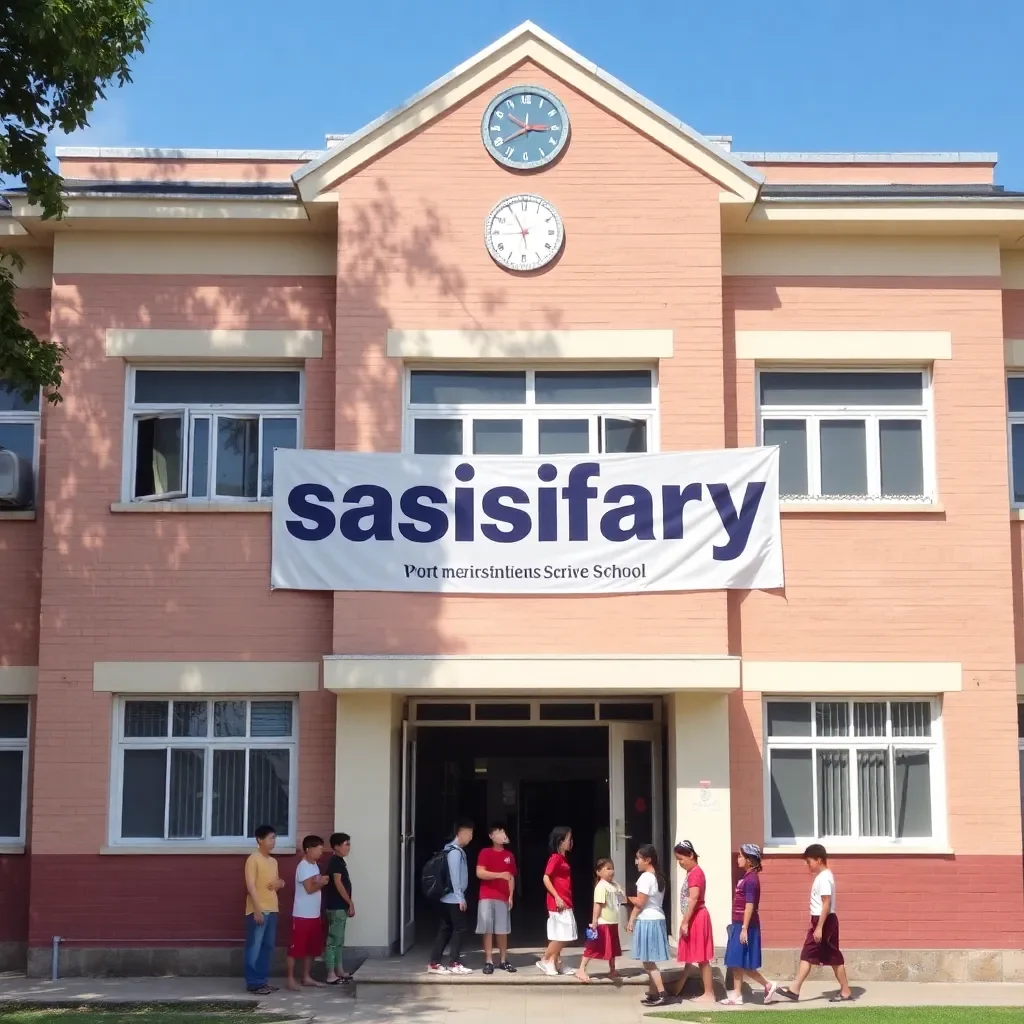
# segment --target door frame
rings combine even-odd
[[[416,907],[415,878],[415,829],[417,748],[415,725],[403,720],[400,758],[401,792],[399,816],[400,864],[399,921],[399,954],[404,955],[412,946],[415,940],[415,911]]]

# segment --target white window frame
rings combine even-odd
[[[854,696],[821,694],[814,696],[771,694],[762,700],[762,738],[764,830],[766,848],[803,849],[811,843],[822,842],[830,849],[921,849],[945,850],[947,846],[946,792],[941,700],[918,695]],[[851,834],[847,836],[821,836],[775,837],[772,832],[771,797],[771,757],[773,750],[810,750],[812,757],[812,797],[814,820],[818,817],[818,791],[817,750],[850,750],[850,810]],[[929,750],[932,837],[859,836],[859,794],[856,782],[856,753],[861,750]],[[776,703],[811,704],[812,736],[769,737],[768,705]],[[931,707],[931,737],[893,737],[891,703],[929,703]],[[813,734],[816,724],[815,703],[847,703],[851,735],[845,737],[819,737]],[[886,735],[882,737],[854,737],[854,703],[886,704]],[[889,771],[891,813],[895,816],[895,771]]]
[[[0,847],[23,847],[26,841],[28,796],[30,767],[30,739],[32,732],[32,704],[27,698],[3,698],[0,703],[24,705],[26,709],[26,734],[24,738],[0,738],[0,750],[8,751],[12,750],[22,752],[21,806],[19,824],[19,834],[15,836],[0,835]]]
[[[755,376],[755,417],[757,444],[764,444],[764,420],[805,420],[807,424],[807,496],[783,495],[784,502],[815,504],[856,502],[906,505],[935,504],[938,500],[935,461],[934,402],[932,375],[929,368],[916,366],[851,366],[821,365],[779,366],[770,364],[756,367]],[[761,407],[761,373],[920,373],[922,377],[922,404],[918,406],[892,405],[785,405]],[[862,496],[838,495],[822,495],[821,490],[820,426],[822,420],[844,420],[862,421],[866,422],[867,494]],[[903,420],[919,420],[922,424],[922,463],[924,496],[908,498],[882,496],[881,491],[881,472],[879,422],[890,419]]]
[[[280,364],[210,365],[182,364],[130,365],[126,369],[125,415],[123,433],[122,472],[122,502],[143,504],[154,500],[199,505],[222,504],[270,504],[273,498],[258,496],[254,498],[216,495],[216,420],[218,416],[261,420],[260,439],[262,435],[262,421],[267,419],[294,418],[297,422],[296,449],[304,447],[304,413],[306,393],[305,371],[302,367]],[[294,372],[299,374],[299,400],[297,405],[208,404],[156,403],[134,403],[136,372],[142,370],[199,372],[218,371],[247,372]],[[136,420],[157,417],[173,418],[177,414],[183,418],[182,474],[184,493],[135,498],[133,494],[137,447]],[[209,479],[208,494],[204,497],[191,497],[193,471],[191,448],[195,421],[205,418],[210,420],[208,465]],[[260,440],[258,444],[257,487],[262,490],[263,448]]]
[[[8,411],[0,411],[0,424],[30,424],[33,428],[32,465],[33,499],[32,508],[36,507],[39,492],[40,476],[40,457],[42,408],[45,400],[40,390],[38,394],[38,408],[34,410]]]
[[[538,366],[534,365],[474,365],[418,364],[406,365],[404,374],[402,451],[413,454],[415,421],[423,419],[463,420],[463,457],[472,457],[472,424],[474,420],[496,420],[519,419],[523,421],[523,456],[544,458],[538,454],[540,419],[589,419],[589,455],[599,455],[598,425],[601,419],[635,419],[647,422],[647,453],[660,452],[660,400],[657,368],[649,365],[621,365],[595,364]],[[591,372],[600,371],[649,372],[651,376],[651,403],[638,405],[602,404],[536,404],[535,375],[539,372]],[[412,373],[424,371],[454,372],[526,372],[526,399],[524,403],[414,404],[411,400]]]
[[[213,750],[285,749],[289,751],[289,806],[287,832],[278,832],[278,842],[283,847],[295,846],[298,791],[298,758],[299,704],[294,695],[259,694],[167,695],[139,693],[119,696],[113,701],[111,775],[109,799],[109,844],[113,847],[150,847],[164,849],[178,847],[236,848],[252,841],[252,836],[211,836],[213,773]],[[203,836],[176,838],[121,837],[122,789],[125,750],[154,749],[170,749],[204,749],[203,816]],[[246,733],[250,731],[252,702],[289,702],[292,706],[292,734],[288,737],[213,737],[213,704],[219,701],[246,701]],[[164,702],[168,704],[168,735],[156,737],[124,737],[124,709],[127,702]],[[174,702],[207,702],[207,737],[176,737],[169,735],[173,728],[173,706]],[[164,831],[168,825],[170,774],[169,763],[165,776]],[[243,798],[243,820],[248,811],[248,792],[249,778],[247,757]],[[250,823],[250,833],[263,822]]]
[[[1015,497],[1015,491],[1013,475],[1013,453],[1012,430],[1014,425],[1024,425],[1024,411],[1018,412],[1012,412],[1009,408],[1009,380],[1013,378],[1024,378],[1024,372],[1007,372],[1006,377],[1007,425],[1008,482],[1011,504],[1011,508],[1024,508],[1024,501],[1017,501]]]

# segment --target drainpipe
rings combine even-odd
[[[51,976],[51,981],[55,982],[59,980],[59,946],[63,939],[59,936],[55,935],[52,939],[52,953]]]

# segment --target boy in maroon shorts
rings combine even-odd
[[[308,834],[303,841],[303,858],[299,862],[296,869],[291,937],[286,959],[287,988],[298,992],[299,987],[294,978],[295,960],[303,959],[302,985],[320,987],[321,983],[313,980],[310,973],[312,960],[324,951],[324,936],[321,918],[321,890],[329,883],[329,876],[321,874],[318,862],[323,852],[324,840],[317,836]]]
[[[813,844],[805,850],[804,858],[809,870],[814,876],[810,898],[810,926],[802,949],[799,967],[795,981],[790,986],[778,989],[778,995],[797,1002],[803,984],[809,975],[812,966],[818,965],[831,967],[840,985],[840,991],[829,1000],[834,1003],[854,1001],[844,966],[845,961],[839,945],[839,923],[836,914],[836,886],[833,873],[828,869],[827,852],[821,844]]]

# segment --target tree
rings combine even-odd
[[[103,98],[111,81],[120,86],[131,80],[129,60],[143,49],[150,21],[147,9],[150,0],[0,0],[0,175],[19,178],[26,187],[27,198],[41,207],[43,218],[61,218],[66,212],[61,176],[50,166],[46,152],[47,137],[55,128],[67,133],[87,126],[89,114],[97,100]],[[0,253],[0,377],[28,396],[43,387],[50,402],[60,401],[63,350],[59,345],[39,340],[23,323],[16,305],[13,272],[21,263],[16,253]]]

